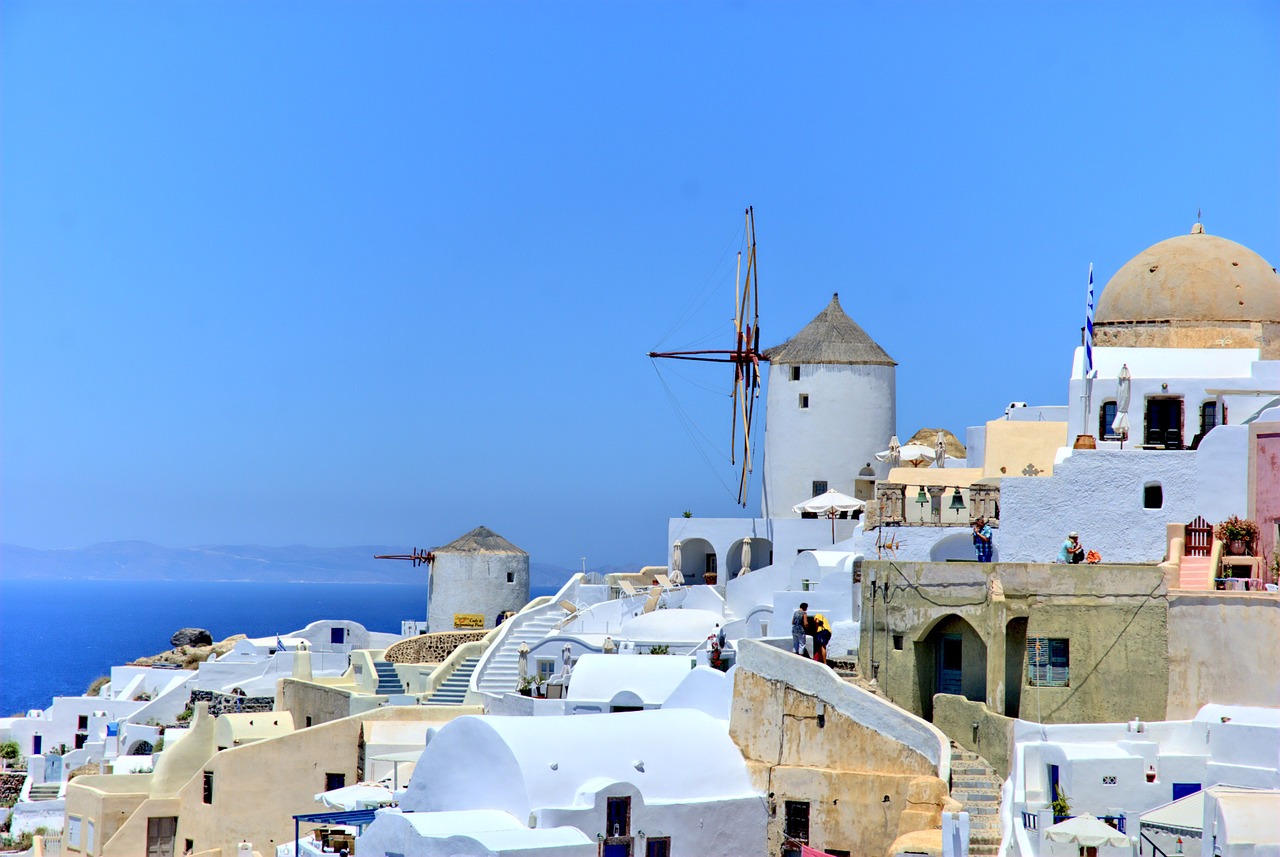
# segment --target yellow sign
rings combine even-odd
[[[454,625],[455,629],[466,628],[484,628],[484,616],[481,614],[454,614]]]

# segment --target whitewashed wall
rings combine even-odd
[[[762,516],[781,518],[798,517],[791,507],[812,497],[812,481],[827,480],[829,487],[853,496],[857,473],[869,462],[880,479],[887,475],[887,466],[874,458],[875,453],[887,448],[888,439],[896,432],[896,371],[894,366],[830,364],[800,365],[800,379],[792,382],[790,364],[771,365],[766,398],[766,429],[764,442]],[[798,406],[801,393],[810,396],[808,409]]]
[[[485,628],[494,628],[496,615],[505,611],[519,611],[529,602],[529,557],[525,554],[488,554],[438,553],[432,566],[428,614],[428,626],[431,632],[453,631],[455,614],[483,614]],[[512,574],[513,582],[507,583],[508,573]]]

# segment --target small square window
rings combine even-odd
[[[1163,504],[1162,486],[1158,483],[1151,483],[1144,486],[1144,499],[1143,504],[1145,509],[1161,509]]]
[[[800,380],[800,366],[792,366],[790,369],[790,380],[794,382]]]
[[[816,497],[827,492],[829,487],[828,482],[824,480],[815,480],[811,482],[812,496]]]
[[[903,635],[897,634],[893,634],[893,645],[894,649],[899,651],[903,650],[903,646],[904,640]]]
[[[806,801],[784,801],[784,834],[788,837],[802,843],[809,842],[810,804]]]
[[[79,715],[77,722],[77,730],[83,731],[88,729],[88,715]]]
[[[1037,687],[1069,687],[1069,639],[1027,637],[1027,665],[1029,686]]]
[[[515,583],[515,573],[512,571],[508,571],[506,574],[506,581],[509,585]]]
[[[194,852],[194,839],[184,839],[184,854],[190,854]]]
[[[537,661],[537,675],[544,680],[548,680],[554,676],[556,672],[557,659],[538,658]]]
[[[800,409],[809,409],[809,394],[799,394],[799,405]]]
[[[1113,774],[1108,776],[1102,776],[1102,784],[1105,786],[1115,786],[1117,783],[1117,778]]]
[[[345,787],[345,773],[325,773],[325,791],[331,791]]]

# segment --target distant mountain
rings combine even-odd
[[[426,568],[414,568],[411,563],[374,560],[374,554],[407,554],[410,548],[399,546],[362,546],[321,548],[299,545],[282,547],[210,545],[180,548],[168,548],[141,541],[121,541],[96,544],[81,548],[44,550],[0,543],[0,566],[6,579],[186,580],[287,582],[413,583],[426,581]],[[535,588],[559,587],[573,574],[574,570],[537,562],[531,563],[531,586]],[[607,573],[618,569],[596,569]]]

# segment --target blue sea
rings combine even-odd
[[[426,585],[388,584],[280,583],[173,581],[5,580],[0,576],[0,717],[48,706],[52,696],[82,694],[96,677],[109,674],[110,667],[170,649],[169,636],[182,627],[207,628],[216,641],[240,632],[252,637],[286,633],[323,619],[350,619],[373,631],[399,633],[401,620],[426,617]],[[554,589],[531,593],[531,597],[554,593]]]

